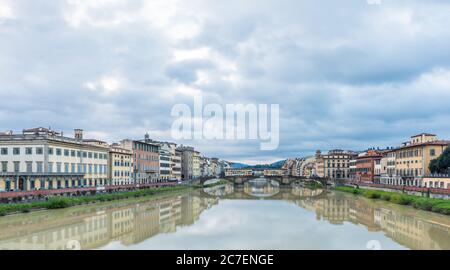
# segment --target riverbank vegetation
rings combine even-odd
[[[191,188],[190,186],[180,185],[178,186],[166,187],[143,189],[139,190],[104,194],[90,195],[75,197],[53,197],[46,201],[39,201],[27,203],[0,204],[0,216],[19,212],[26,213],[33,210],[44,209],[54,209],[65,208],[73,206],[93,203],[98,202],[103,202],[148,196],[153,195],[189,189]]]
[[[450,200],[430,198],[423,197],[405,194],[393,192],[389,192],[380,190],[376,190],[356,188],[344,186],[343,186],[333,188],[336,190],[363,196],[367,198],[374,199],[378,199],[390,202],[401,205],[408,205],[421,210],[430,211],[446,215],[450,215]]]

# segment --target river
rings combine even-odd
[[[450,217],[380,201],[375,201],[345,193],[317,189],[311,190],[296,186],[289,188],[280,188],[276,182],[255,180],[240,187],[229,185],[223,185],[201,190],[188,191],[145,198],[81,206],[64,209],[43,211],[0,217],[0,249],[49,249],[53,250],[70,249],[182,249],[242,249],[246,250],[263,249],[353,249],[363,250],[372,249],[450,249]]]

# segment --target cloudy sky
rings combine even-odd
[[[305,156],[319,149],[345,148],[357,150],[375,146],[395,146],[418,132],[434,132],[441,138],[450,138],[450,2],[445,0],[382,0],[380,5],[368,4],[368,0],[320,1],[278,0],[274,1],[142,0],[0,0],[0,131],[40,126],[49,127],[70,134],[74,128],[83,128],[89,136],[113,142],[123,138],[142,138],[147,131],[153,139],[171,140],[171,109],[177,102],[192,106],[194,96],[202,96],[205,103],[232,104],[280,104],[280,145],[275,151],[261,151],[259,141],[249,140],[230,140],[216,141],[204,140],[182,141],[194,146],[207,155],[243,162],[272,161],[287,157]]]

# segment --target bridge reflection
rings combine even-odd
[[[221,185],[202,189],[205,196],[210,196],[231,199],[253,199],[257,198],[264,199],[287,200],[302,199],[314,197],[326,196],[326,191],[322,189],[311,189],[305,188],[301,185],[293,184],[289,187],[283,187],[276,181],[261,178],[259,179],[254,179],[244,183],[243,185],[237,186],[231,183]]]

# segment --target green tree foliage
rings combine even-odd
[[[429,168],[432,173],[448,173],[448,171],[450,167],[450,147],[447,147],[440,157],[431,161],[429,167]]]

